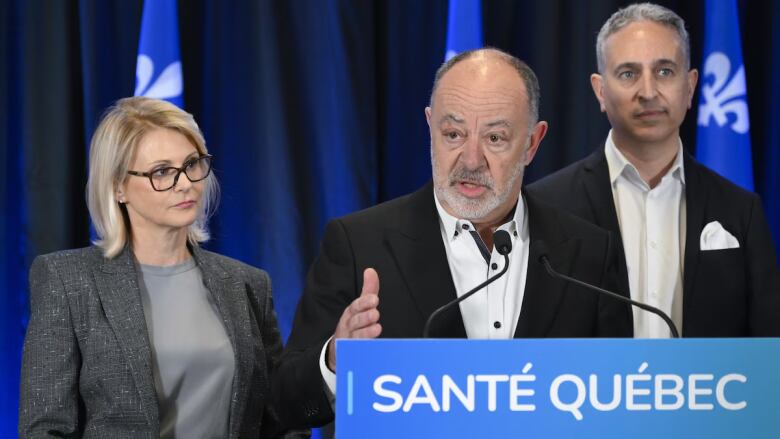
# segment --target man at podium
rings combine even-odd
[[[483,49],[461,53],[441,66],[435,77],[430,105],[424,112],[430,128],[432,181],[414,193],[332,221],[326,227],[320,253],[309,272],[290,336],[275,377],[274,396],[282,405],[281,416],[296,426],[319,426],[334,420],[336,338],[420,338],[426,322],[433,312],[501,271],[506,273],[431,322],[431,337],[505,339],[516,337],[628,337],[632,335],[631,313],[626,304],[549,276],[539,260],[545,255],[556,270],[608,290],[619,291],[616,272],[617,252],[607,232],[520,191],[524,170],[533,159],[546,132],[548,123],[538,120],[539,88],[535,74],[525,63],[497,49]],[[506,259],[493,245],[495,232],[507,233],[511,251]]]

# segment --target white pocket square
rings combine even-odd
[[[707,224],[701,232],[700,241],[700,250],[703,251],[718,250],[734,248],[739,248],[740,246],[738,241],[734,236],[724,229],[722,225],[717,221],[714,221]]]

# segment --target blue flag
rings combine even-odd
[[[704,63],[701,80],[697,143],[697,159],[705,165],[745,189],[753,191],[752,157],[749,132],[750,126],[746,92],[745,72],[742,53],[736,0],[707,0],[705,6],[705,31],[703,59]]]
[[[445,61],[451,58],[461,52],[482,47],[482,36],[481,7],[480,0],[449,0],[449,6],[447,36]]]
[[[176,0],[145,0],[144,4],[140,35],[136,73],[136,87],[133,95],[164,99],[183,109],[183,83],[179,47],[178,22]]]

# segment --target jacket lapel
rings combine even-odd
[[[435,206],[432,183],[430,183],[411,195],[402,214],[398,229],[389,229],[385,237],[401,274],[424,321],[438,308],[457,297],[441,235],[438,214]],[[455,306],[445,314],[438,316],[432,327],[431,336],[445,338],[466,338],[466,333],[459,307]]]
[[[617,245],[618,256],[618,276],[622,293],[628,297],[629,293],[628,271],[626,264],[625,253],[616,209],[612,192],[608,166],[603,147],[600,147],[584,160],[584,187],[592,209],[592,217],[596,225],[610,232]]]
[[[700,235],[704,225],[704,214],[709,196],[705,186],[701,185],[701,176],[699,166],[689,154],[684,153],[685,188],[686,218],[686,229],[685,250],[683,270],[683,316],[691,312],[688,308],[694,301],[692,297],[695,291],[695,285],[696,271],[700,254]]]
[[[585,177],[583,183],[592,208],[592,214],[596,224],[602,228],[617,234],[617,238],[620,239],[620,230],[610,182],[609,171],[603,148],[600,148],[586,158],[584,163]]]
[[[537,338],[546,337],[555,319],[559,305],[569,284],[553,278],[548,274],[539,259],[541,255],[539,242],[544,241],[548,250],[547,254],[553,267],[557,271],[569,275],[572,270],[572,262],[575,258],[579,243],[577,240],[566,239],[562,232],[558,229],[557,220],[550,210],[542,208],[530,197],[524,197],[526,201],[529,226],[530,245],[526,280],[522,305],[520,316],[516,327],[515,338]]]
[[[102,258],[103,263],[96,266],[94,276],[97,289],[107,319],[129,366],[141,399],[141,403],[152,431],[159,431],[159,410],[156,391],[154,386],[150,343],[138,283],[138,276],[131,251],[127,246],[122,253],[113,259]]]
[[[227,334],[231,342],[234,353],[235,367],[231,397],[231,403],[229,419],[230,437],[238,437],[248,396],[247,390],[251,384],[251,376],[254,366],[250,321],[245,288],[240,280],[232,278],[222,265],[209,254],[195,245],[190,248],[201,272],[204,284],[214,299]]]

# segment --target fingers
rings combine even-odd
[[[379,324],[379,312],[377,308],[379,304],[379,278],[377,272],[372,268],[366,268],[363,274],[363,285],[360,296],[351,303],[344,311],[338,323],[334,336],[336,338],[375,338],[381,333],[381,327]]]
[[[379,291],[379,280],[378,273],[372,268],[366,268],[363,273],[363,287],[361,292],[361,296],[370,295],[378,295]]]
[[[376,295],[370,295],[366,297],[361,297],[352,302],[345,310],[340,319],[334,334],[335,338],[367,338],[379,336],[375,328],[368,329],[374,325],[378,325],[380,314],[376,307],[378,300]],[[375,302],[374,306],[366,306],[367,302]]]
[[[377,272],[372,268],[366,268],[363,273],[363,285],[360,296],[352,302],[343,312],[327,349],[327,366],[334,372],[336,365],[335,340],[342,338],[376,338],[381,334],[382,328],[379,322],[380,314],[377,308],[379,304],[379,278]]]
[[[379,280],[377,272],[372,268],[368,268],[364,270],[363,277],[364,281],[360,296],[350,304],[347,309],[352,314],[358,314],[377,307],[379,303],[379,299],[378,295],[379,289]]]
[[[379,323],[375,323],[357,330],[353,331],[352,338],[357,339],[364,339],[377,338],[381,333],[382,328]]]

